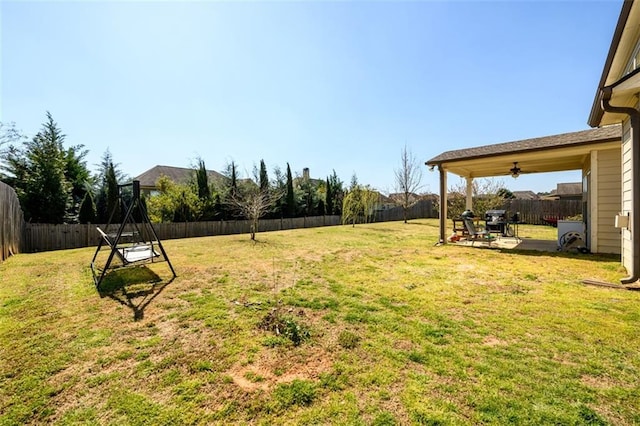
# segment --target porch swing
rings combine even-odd
[[[145,206],[141,201],[139,180],[130,183],[118,186],[118,196],[119,202],[112,210],[107,224],[104,230],[99,227],[96,227],[100,237],[99,243],[91,262],[91,267],[95,285],[99,291],[102,282],[108,272],[119,268],[139,266],[151,263],[166,262],[175,278],[176,273],[149,219]],[[103,249],[108,249],[109,253],[103,268],[97,265],[98,256]],[[118,209],[125,214],[120,224],[111,223]],[[128,188],[131,188],[131,197],[127,197]]]

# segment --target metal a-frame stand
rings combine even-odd
[[[141,202],[139,180],[131,183],[118,186],[120,203],[114,207],[105,230],[97,228],[101,238],[91,263],[91,268],[95,284],[98,290],[107,272],[112,269],[166,261],[175,279],[176,273],[154,228],[147,213],[145,205]],[[117,209],[125,212],[124,216],[115,233],[110,233],[111,222]],[[95,264],[101,249],[109,247],[110,251],[104,267],[100,268]],[[132,193],[129,202],[125,198],[123,192],[127,187],[132,187]],[[139,222],[135,221],[137,216]]]

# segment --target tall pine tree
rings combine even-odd
[[[336,174],[334,169],[332,175],[329,176],[328,181],[328,188],[332,188],[328,192],[330,191],[331,195],[332,210],[333,210],[331,214],[342,215],[342,208],[344,193],[343,184]]]
[[[96,211],[92,196],[89,192],[86,192],[84,197],[80,205],[78,216],[78,222],[84,224],[91,223],[95,223],[96,217]]]
[[[230,193],[232,197],[238,196],[237,168],[236,165],[234,161],[233,160],[230,164]]]
[[[208,201],[211,197],[211,193],[208,180],[208,175],[205,164],[204,160],[198,158],[198,167],[196,170],[196,178],[198,190],[198,197],[203,201]]]
[[[65,153],[63,147],[65,136],[58,127],[51,114],[47,111],[47,120],[40,131],[30,140],[25,141],[23,147],[10,146],[5,157],[5,169],[9,174],[8,183],[14,187],[20,199],[26,220],[39,223],[63,223],[72,187],[65,177],[66,168]]]
[[[261,160],[260,163],[259,180],[259,184],[261,192],[265,192],[268,191],[269,187],[269,181],[267,169],[264,160]]]
[[[196,170],[196,180],[198,192],[198,197],[200,201],[200,205],[199,220],[207,221],[215,219],[216,213],[216,209],[212,194],[207,172],[204,160],[198,158],[198,167]]]
[[[109,165],[105,178],[106,188],[106,204],[107,214],[110,215],[111,223],[120,223],[121,219],[121,214],[118,183],[114,165],[113,165],[112,161]]]
[[[327,177],[326,182],[325,207],[326,205],[326,214],[331,215],[333,214],[333,205],[334,199],[333,201],[332,187],[330,184],[329,177]]]
[[[97,185],[95,202],[96,206],[96,219],[98,223],[107,223],[113,208],[118,202],[117,200],[119,195],[118,186],[118,182],[126,181],[126,177],[117,167],[108,148],[103,155],[99,167],[97,176],[94,179]],[[114,219],[120,220],[119,210]],[[111,223],[117,223],[113,218]]]
[[[287,163],[287,171],[286,192],[285,201],[286,213],[286,217],[295,217],[296,213],[296,206],[294,190],[293,185],[293,180],[289,163]]]

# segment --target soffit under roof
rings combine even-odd
[[[627,1],[623,3],[621,13],[616,28],[594,101],[588,122],[591,127],[603,126],[622,122],[627,116],[623,114],[604,112],[601,106],[603,88],[614,84],[624,77],[624,73],[640,37],[640,3],[633,1]],[[615,93],[611,100],[612,106],[635,107],[638,101],[639,86],[635,90],[626,90],[622,93]]]

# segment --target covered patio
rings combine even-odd
[[[585,223],[586,236],[590,249],[595,252],[619,253],[619,231],[614,226],[615,213],[620,209],[620,153],[622,130],[618,124],[594,129],[457,150],[447,151],[429,160],[425,164],[432,170],[438,169],[440,202],[439,219],[439,244],[447,244],[447,230],[452,228],[448,223],[448,193],[447,174],[452,173],[466,179],[466,209],[473,210],[473,179],[506,176],[517,176],[524,174],[581,170],[583,178],[583,219]],[[501,237],[491,242],[492,247],[499,241],[510,248],[538,250],[544,248],[554,250],[558,247],[555,242],[533,243],[525,239],[509,241],[508,237]]]

